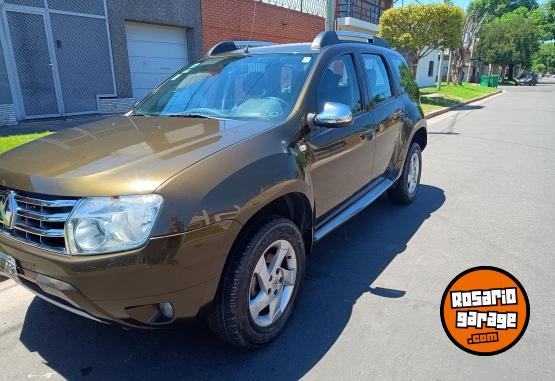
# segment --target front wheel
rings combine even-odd
[[[414,142],[410,147],[403,167],[403,171],[401,175],[393,185],[387,192],[389,198],[392,202],[400,204],[410,204],[415,198],[419,188],[422,165],[422,160],[421,149],[418,143]]]
[[[290,220],[280,217],[275,217],[242,238],[242,242],[231,254],[230,262],[226,268],[217,293],[208,321],[210,327],[215,334],[225,341],[242,348],[254,349],[269,343],[282,331],[291,313],[304,275],[305,257],[302,235],[296,225]]]

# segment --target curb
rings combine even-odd
[[[430,119],[448,112],[459,108],[465,105],[485,99],[504,92],[502,91],[504,90],[499,90],[493,93],[484,95],[477,98],[471,99],[445,108],[431,112],[425,115],[425,119]]]

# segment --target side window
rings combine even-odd
[[[369,91],[372,96],[375,103],[379,103],[393,96],[392,93],[390,82],[387,71],[382,58],[379,56],[371,54],[363,54],[363,59],[366,72],[367,72]]]
[[[433,77],[434,67],[435,65],[435,61],[429,61],[428,73],[428,77]]]
[[[342,103],[350,106],[353,112],[356,113],[362,109],[362,104],[360,88],[357,78],[352,56],[350,55],[344,55],[333,60],[323,74],[318,90],[317,96],[318,112],[322,111],[323,107],[326,102],[333,102]]]

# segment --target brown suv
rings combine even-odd
[[[380,39],[371,36],[323,32],[310,44],[275,45],[240,49],[231,41],[216,45],[205,58],[174,74],[126,115],[64,131],[16,148],[0,156],[0,270],[44,299],[67,310],[101,322],[114,322],[135,327],[165,326],[176,321],[206,316],[215,333],[235,346],[254,348],[269,342],[282,330],[292,311],[304,276],[305,259],[317,242],[385,192],[397,203],[411,203],[417,194],[421,170],[421,152],[427,144],[426,127],[417,99],[417,89],[403,58]]]

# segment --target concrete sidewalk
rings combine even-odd
[[[15,126],[4,127],[0,127],[0,136],[9,136],[13,135],[35,133],[48,131],[57,132],[69,128],[76,127],[101,120],[119,114],[94,114],[90,115],[86,115],[63,118],[55,118],[24,121]]]

